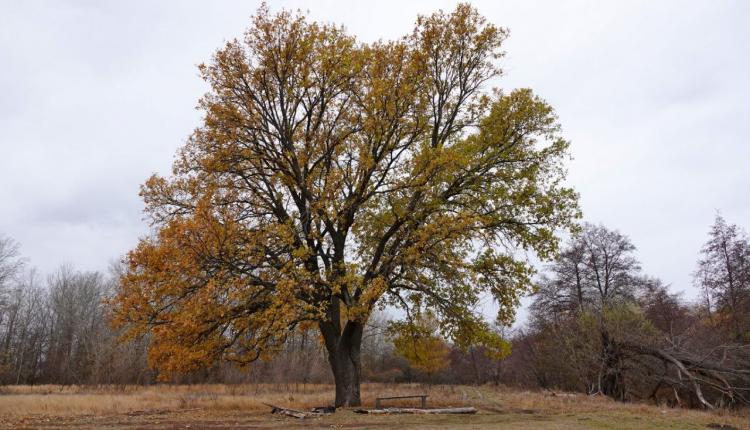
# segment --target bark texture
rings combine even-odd
[[[360,390],[361,358],[360,353],[363,329],[363,324],[353,321],[347,321],[342,331],[337,329],[338,324],[334,321],[329,321],[319,324],[324,339],[330,364],[334,378],[336,391],[335,407],[361,406]]]

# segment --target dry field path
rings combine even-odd
[[[329,416],[302,420],[272,415],[262,403],[267,402],[300,409],[326,404],[332,393],[332,387],[317,385],[296,386],[262,385],[232,387],[215,385],[140,387],[5,387],[0,395],[0,429],[142,429],[146,430],[187,429],[433,429],[437,428],[454,429],[644,429],[750,429],[750,414],[741,412],[707,412],[614,402],[604,398],[581,395],[550,396],[544,393],[489,387],[462,387],[368,384],[363,387],[363,402],[370,406],[376,396],[423,392],[430,395],[429,406],[474,406],[480,410],[477,415],[394,415],[386,416],[360,415],[348,410],[340,410]]]

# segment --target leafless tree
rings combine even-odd
[[[558,317],[562,314],[579,313],[585,310],[594,310],[598,312],[616,303],[633,299],[641,282],[640,265],[633,255],[635,248],[627,236],[603,226],[585,223],[580,234],[571,239],[556,261],[548,267],[549,275],[542,277],[539,290],[536,294],[534,308],[543,308],[541,314]]]
[[[701,258],[698,263],[698,268],[694,274],[695,283],[704,290],[714,310],[727,318],[730,322],[731,340],[736,342],[747,341],[750,328],[750,240],[745,232],[737,226],[729,224],[718,214],[709,233],[709,239],[704,245],[701,251]]]
[[[3,307],[8,298],[9,290],[14,279],[19,273],[23,267],[25,261],[20,257],[19,250],[19,245],[12,239],[4,236],[0,233],[0,323],[2,323]]]

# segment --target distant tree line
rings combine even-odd
[[[636,248],[626,235],[600,225],[584,224],[579,233],[572,237],[554,262],[542,270],[526,327],[514,331],[499,327],[494,330],[504,338],[512,341],[513,350],[505,359],[478,344],[458,345],[446,343],[429,311],[415,316],[409,324],[391,320],[386,312],[376,312],[368,321],[362,344],[362,377],[364,381],[481,384],[487,383],[601,394],[621,400],[646,400],[676,406],[711,408],[747,404],[750,396],[750,237],[739,227],[718,216],[698,257],[693,279],[701,297],[692,302],[675,293],[659,279],[645,274],[635,254]],[[108,300],[117,289],[120,272],[116,264],[107,274],[79,271],[66,265],[44,278],[26,265],[15,242],[5,237],[0,238],[0,384],[155,384],[158,375],[148,365],[148,336],[117,342],[121,334],[109,325]],[[319,333],[312,328],[300,330],[282,345],[273,359],[257,361],[242,370],[230,362],[177,377],[174,382],[246,383],[250,382],[297,383],[329,383],[333,381]]]
[[[118,288],[120,269],[116,264],[106,273],[80,271],[69,265],[64,265],[48,276],[42,276],[20,255],[18,243],[9,238],[0,236],[0,385],[15,384],[149,384],[157,383],[158,375],[148,364],[148,336],[122,341],[121,333],[110,326],[108,300]],[[393,324],[384,312],[376,312],[369,320],[363,339],[363,378],[368,381],[391,382],[482,383],[492,380],[496,363],[475,348],[464,352],[431,333],[429,346],[439,353],[422,349],[425,340],[412,342],[400,337],[401,354],[394,347]],[[319,332],[312,329],[303,329],[287,339],[273,359],[255,362],[242,370],[232,363],[221,363],[211,368],[178,376],[173,382],[188,383],[211,382],[226,383],[270,382],[275,383],[333,383],[325,350],[321,345]],[[412,354],[410,347],[415,345],[419,350]],[[422,356],[423,350],[432,353],[429,357]]]
[[[116,274],[106,276],[97,272],[81,272],[66,264],[44,279],[34,269],[26,269],[25,261],[18,255],[18,245],[9,238],[0,238],[0,331],[0,384],[59,383],[64,384],[113,383],[142,383],[151,378],[146,362],[145,352],[146,338],[123,344],[118,343],[116,334],[107,322],[107,309],[104,300],[116,287]]]

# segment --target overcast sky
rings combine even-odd
[[[569,182],[580,192],[585,219],[615,228],[632,237],[645,271],[694,297],[690,276],[717,209],[730,221],[750,229],[750,1],[474,1],[472,2],[492,22],[511,30],[505,49],[503,88],[530,87],[556,107],[567,138],[571,140],[574,159],[569,165]],[[259,1],[188,1],[0,0],[0,232],[17,240],[32,264],[47,272],[65,261],[85,270],[105,269],[109,261],[126,253],[147,230],[137,187],[153,172],[168,174],[176,150],[199,122],[200,114],[193,107],[206,88],[195,68],[227,40],[241,35]],[[270,1],[270,9],[303,8],[315,19],[343,24],[362,41],[395,38],[411,30],[417,14],[455,7],[451,1]]]

